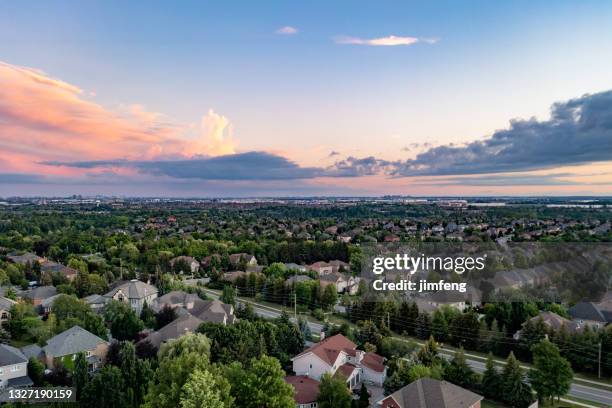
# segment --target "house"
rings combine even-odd
[[[167,306],[174,308],[180,307],[189,310],[193,309],[194,303],[200,298],[195,294],[188,293],[183,291],[175,290],[168,293],[162,296],[157,298],[152,306],[154,310],[158,311]]]
[[[56,262],[50,261],[45,259],[41,263],[41,274],[60,275],[64,276],[67,280],[72,281],[77,276],[78,272],[77,270],[61,264]]]
[[[286,269],[291,271],[296,270],[300,272],[304,273],[307,271],[307,267],[303,265],[299,265],[295,263],[285,263],[284,265]]]
[[[156,287],[143,282],[136,279],[132,279],[119,285],[104,295],[107,298],[123,302],[128,303],[134,311],[139,315],[145,302],[150,306],[157,297],[158,291]]]
[[[318,408],[317,398],[319,393],[319,388],[320,384],[319,381],[315,380],[303,375],[298,376],[288,376],[283,380],[295,388],[294,398],[296,404],[296,408]]]
[[[571,320],[565,318],[553,312],[547,311],[543,312],[540,312],[539,315],[527,320],[534,324],[538,323],[540,319],[545,326],[556,331],[560,330],[564,326],[570,333],[574,333],[581,330],[582,327],[577,323]],[[522,330],[518,330],[512,337],[516,340],[520,339]],[[527,323],[523,323],[523,327],[524,325]]]
[[[287,286],[291,286],[298,283],[307,282],[312,280],[313,279],[306,275],[293,275],[286,280],[286,284]]]
[[[0,296],[0,323],[4,323],[10,320],[10,316],[11,316],[10,312],[13,305],[14,305],[18,303],[13,300],[5,297]]]
[[[429,378],[422,378],[407,385],[380,401],[378,405],[384,408],[480,408],[483,397],[470,391],[446,381],[442,381]]]
[[[232,305],[226,304],[218,300],[206,300],[198,299],[194,304],[193,308],[186,310],[191,314],[204,322],[220,323],[226,325],[235,323],[237,319],[234,314],[234,309]]]
[[[158,330],[151,333],[145,338],[139,341],[139,343],[148,342],[156,348],[159,349],[162,344],[170,340],[178,338],[187,333],[195,332],[199,326],[204,322],[196,317],[188,313],[186,313]]]
[[[93,294],[83,298],[83,301],[89,305],[92,310],[97,313],[102,313],[106,305],[110,299],[104,296],[97,294]]]
[[[6,344],[0,344],[0,388],[13,387],[20,387],[31,386],[34,384],[27,374],[27,368],[28,358],[18,349]]]
[[[54,303],[57,299],[59,297],[63,295],[64,294],[57,294],[43,300],[40,304],[39,307],[39,313],[44,314],[50,314]]]
[[[40,286],[23,292],[23,297],[29,298],[34,306],[39,306],[44,300],[52,297],[57,295],[57,289],[53,286]]]
[[[334,272],[334,266],[326,262],[321,261],[311,264],[308,268],[313,271],[314,271],[320,276],[330,274]]]
[[[435,309],[443,305],[447,305],[460,311],[463,311],[466,307],[466,296],[458,292],[442,291],[437,292],[429,293],[421,295],[421,299],[427,303]]]
[[[189,268],[189,273],[194,274],[198,272],[200,264],[195,258],[188,256],[178,256],[169,261],[173,269],[175,266],[175,264],[184,265]],[[186,270],[181,272],[187,272]]]
[[[236,320],[234,313],[234,309],[232,305],[226,304],[218,300],[203,300],[196,295],[181,291],[172,291],[156,300],[152,306],[154,310],[158,311],[167,306],[177,309],[177,314],[190,314],[198,319],[202,322],[209,322],[227,324],[233,324]]]
[[[22,265],[31,264],[31,265],[35,263],[36,262],[42,262],[44,258],[32,253],[25,253],[20,255],[14,254],[9,254],[7,257],[11,262]]]
[[[319,342],[292,358],[294,372],[298,375],[306,376],[318,381],[324,373],[328,373],[332,375],[338,373],[344,377],[349,388],[354,389],[363,382],[376,385],[382,386],[386,377],[386,370],[383,357],[376,354],[358,350],[354,343],[341,334],[337,334]]]
[[[245,263],[246,267],[253,266],[257,266],[257,260],[255,256],[245,253],[236,253],[238,254],[233,254],[229,255],[229,258],[230,264],[234,267],[240,266],[243,261]]]
[[[571,316],[572,320],[580,326],[588,325],[596,329],[604,327],[610,321],[604,314],[598,305],[592,302],[579,302],[569,309],[567,313]]]
[[[331,273],[325,274],[319,277],[320,284],[323,288],[331,284],[335,285],[336,291],[339,293],[343,293],[347,286],[347,280],[342,274],[338,273]]]
[[[88,363],[89,372],[95,371],[100,367],[106,356],[108,349],[108,342],[78,326],[73,327],[49,339],[43,349],[44,361],[48,369],[53,369],[58,360],[70,365],[71,361],[75,359],[77,354],[81,352],[85,353]]]

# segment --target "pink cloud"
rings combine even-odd
[[[197,155],[210,155],[234,153],[235,143],[231,135],[231,126],[228,119],[211,111],[196,126],[175,123],[161,114],[152,112],[137,104],[115,110],[108,109],[90,99],[89,93],[69,83],[53,78],[38,70],[0,62],[0,155],[11,158],[0,163],[2,171],[21,171],[46,170],[58,172],[36,163],[43,161],[61,160],[146,159],[158,157],[191,157]]]

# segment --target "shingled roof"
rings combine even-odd
[[[0,344],[0,367],[23,363],[27,363],[28,359],[20,350],[12,346],[5,344]]]
[[[357,345],[341,334],[338,334],[327,338],[312,346],[296,356],[294,359],[306,354],[311,353],[316,355],[332,367],[341,351],[348,350],[355,350]]]
[[[123,292],[129,299],[141,299],[155,293],[158,293],[158,289],[154,286],[148,284],[136,279],[134,279],[123,283],[117,286],[104,295],[107,297],[112,297],[119,291]]]
[[[385,407],[394,408],[468,408],[472,406],[483,399],[483,397],[470,391],[448,382],[427,378],[422,378],[411,383],[392,394],[383,400],[383,404],[386,403]]]
[[[79,326],[73,326],[73,327],[53,337],[47,341],[47,345],[43,349],[46,354],[55,357],[60,357],[75,354],[82,351],[91,350],[97,347],[99,344],[106,343],[106,341],[82,328]]]

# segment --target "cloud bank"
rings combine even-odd
[[[612,90],[595,94],[589,94],[568,101],[552,104],[550,120],[539,121],[534,118],[527,120],[512,120],[508,129],[496,131],[490,138],[460,146],[445,145],[431,148],[419,154],[413,159],[394,163],[394,169],[389,173],[394,176],[454,175],[519,172],[538,170],[571,165],[579,165],[612,160]]]

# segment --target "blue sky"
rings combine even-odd
[[[468,143],[491,136],[495,130],[507,128],[512,118],[547,120],[552,104],[611,89],[612,79],[612,2],[507,2],[473,1],[450,2],[270,1],[263,2],[71,1],[38,2],[27,1],[0,1],[0,61],[13,67],[28,67],[83,90],[79,98],[115,113],[138,105],[143,112],[158,113],[156,126],[169,123],[181,128],[183,138],[199,138],[198,124],[210,113],[227,119],[224,137],[231,131],[233,147],[192,151],[192,155],[240,154],[255,151],[273,153],[304,167],[326,168],[341,159],[373,157],[386,161],[409,160],[432,147]],[[309,180],[301,187],[275,185],[271,188],[297,194],[316,190],[371,194],[385,193],[428,194],[428,188],[405,179],[379,177],[360,186],[334,188],[335,180]],[[414,45],[376,46],[338,43],[341,38],[351,37],[365,42],[390,36],[418,38]],[[550,193],[606,193],[604,187],[550,183]],[[118,152],[114,155],[75,154],[74,160],[147,160],[153,158]],[[532,187],[470,188],[465,191],[484,194],[532,192]],[[0,170],[8,174],[42,170],[8,163]],[[57,179],[49,191],[74,191],[78,182],[63,183]],[[161,191],[154,180],[140,180],[143,193]],[[71,161],[38,152],[41,161]],[[293,34],[280,34],[276,31],[287,26],[295,28]],[[118,188],[109,182],[108,193]]]

